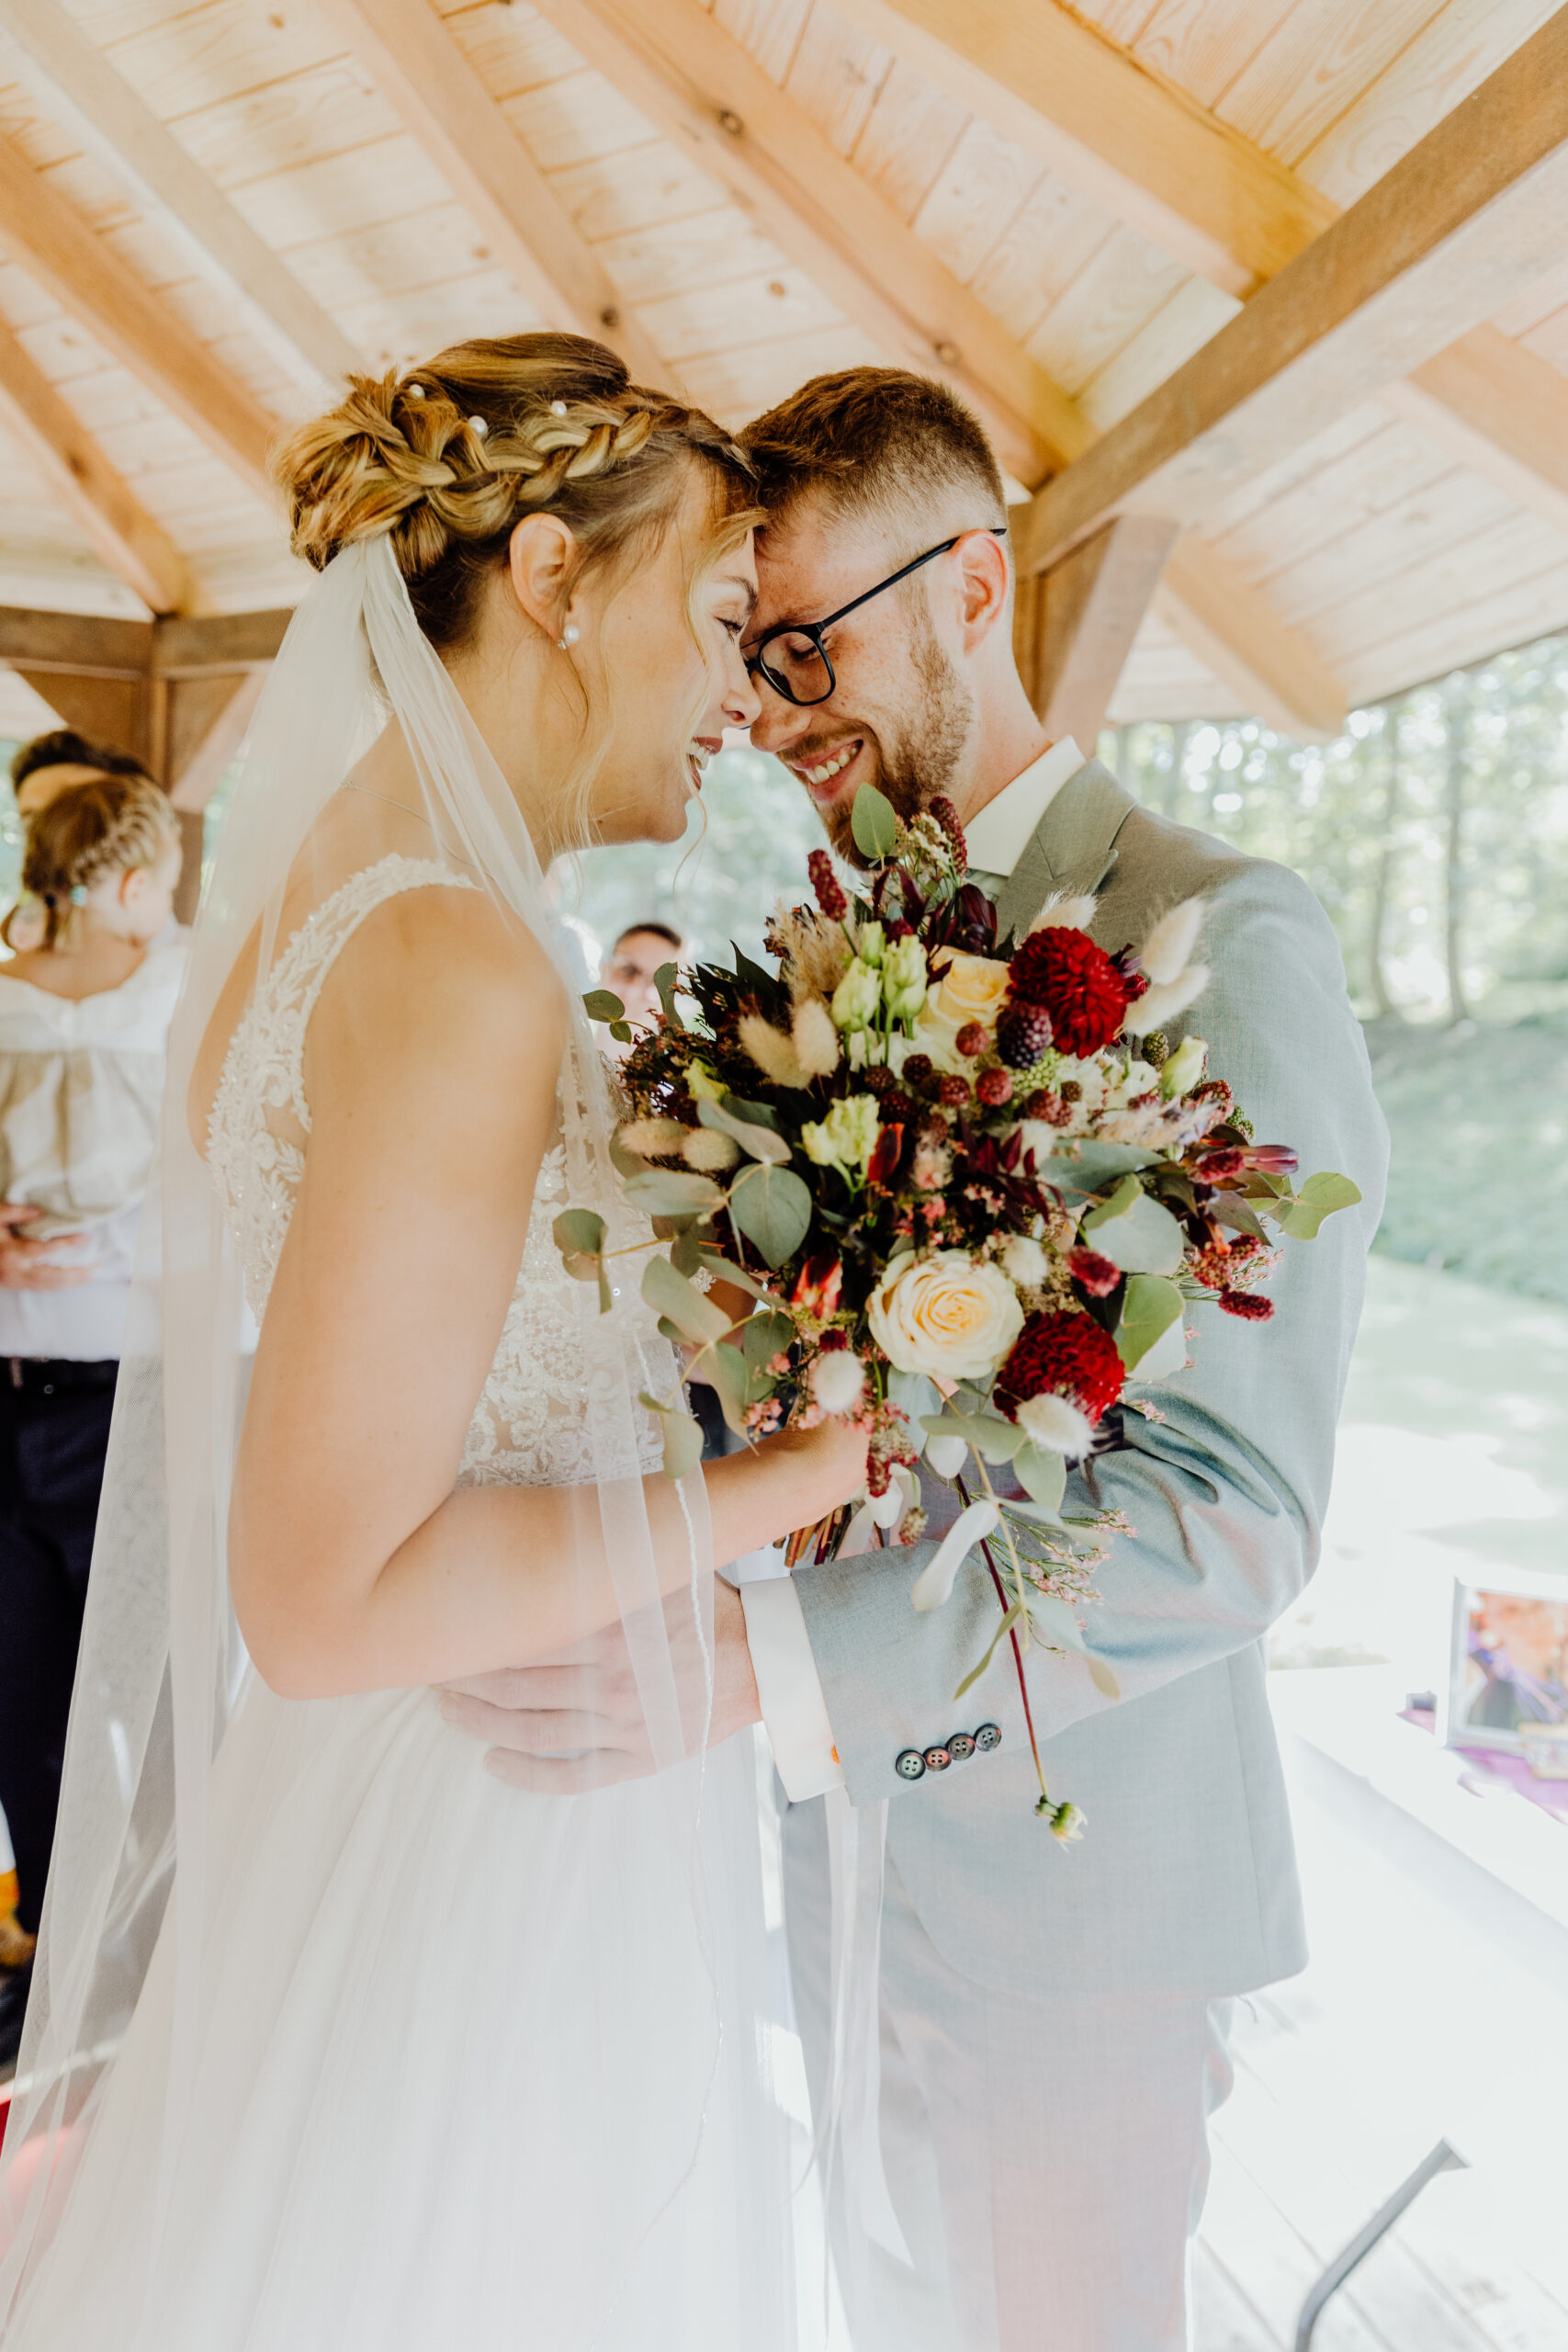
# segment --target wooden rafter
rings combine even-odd
[[[1284,733],[1309,740],[1326,740],[1343,732],[1348,710],[1345,687],[1295,629],[1282,621],[1264,596],[1220,560],[1201,540],[1191,536],[1174,547],[1154,603],[1157,612],[1208,670],[1235,690],[1247,710]]]
[[[696,154],[764,232],[901,363],[949,379],[983,415],[1005,464],[1027,485],[1092,447],[1097,428],[917,233],[696,0],[536,0],[542,13],[677,146]],[[1215,555],[1194,548],[1189,565],[1215,573],[1212,607],[1234,606],[1243,593]],[[1303,709],[1296,718],[1300,731],[1318,731],[1315,711]],[[1304,643],[1300,648],[1303,669],[1322,673]],[[1236,648],[1228,674],[1245,673],[1246,655]],[[1258,679],[1259,707],[1271,689]]]
[[[267,470],[268,449],[279,428],[274,418],[171,309],[153,295],[6,139],[0,137],[0,245],[100,343],[109,355],[131,371],[258,494],[270,496]]]
[[[524,292],[553,322],[611,344],[640,381],[661,382],[671,375],[637,319],[626,311],[602,263],[524,145],[517,130],[428,0],[321,0],[321,6],[468,212],[483,228],[497,255]]]
[[[1079,453],[1093,435],[1075,405],[811,120],[697,0],[537,0],[542,13],[659,128],[713,173],[763,231],[901,363],[948,379],[983,413],[1005,464],[1026,483]]]
[[[1071,735],[1081,746],[1093,746],[1132,646],[1160,581],[1176,536],[1176,526],[1157,517],[1120,516],[1074,551],[1047,576],[1018,582],[1013,637],[1020,670],[1041,721],[1054,740]]]
[[[1341,216],[1337,203],[1054,0],[1022,10],[1009,0],[832,0],[836,9],[1171,255],[1226,292],[1245,300]],[[1391,384],[1379,395],[1387,404],[1523,504],[1561,528],[1568,483],[1568,379],[1496,331],[1478,327],[1418,370],[1410,383]]]
[[[1307,183],[1054,0],[831,0],[834,8],[1052,168],[1203,277],[1245,300],[1332,222],[1338,208]]]
[[[156,614],[189,610],[195,593],[183,556],[161,526],[141,506],[99,446],[9,330],[0,324],[0,417],[30,454],[45,480],[73,517],[103,560]]]
[[[1523,45],[1167,381],[1036,496],[1020,532],[1023,568],[1043,570],[1111,515],[1133,506],[1198,525],[1230,493],[1366,400],[1422,365],[1560,261],[1568,219],[1568,9]]]
[[[19,55],[25,74],[39,86],[51,111],[72,123],[87,146],[133,186],[144,209],[169,226],[202,273],[242,298],[265,340],[294,376],[313,389],[363,367],[362,356],[80,27],[55,0],[0,0],[0,20]]]

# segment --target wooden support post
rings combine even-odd
[[[1087,756],[1092,756],[1099,732],[1137,631],[1160,582],[1178,526],[1158,517],[1126,514],[1076,548],[1046,574],[1017,582],[1013,637],[1020,670],[1041,720],[1054,740],[1071,735]]]
[[[291,616],[288,610],[205,617],[186,616],[144,623],[0,608],[0,661],[17,671],[64,723],[93,741],[130,753],[168,791],[180,819],[186,856],[175,911],[185,921],[193,916],[199,890],[202,812],[238,747]]]

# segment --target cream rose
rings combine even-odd
[[[939,978],[933,983],[914,1028],[915,1046],[930,1055],[939,1068],[956,1069],[961,1066],[953,1046],[959,1030],[973,1021],[993,1029],[1010,982],[1010,966],[1002,961],[954,951]]]
[[[1023,1327],[1023,1312],[1011,1284],[995,1264],[976,1262],[962,1251],[949,1250],[920,1259],[904,1259],[884,1278],[867,1303],[871,1331],[892,1364],[900,1371],[954,1381],[987,1377],[998,1367]]]

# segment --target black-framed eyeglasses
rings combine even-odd
[[[931,548],[816,624],[784,623],[766,632],[744,658],[750,676],[760,673],[780,696],[797,707],[812,707],[826,701],[835,690],[835,674],[823,640],[826,632],[860,607],[957,545],[964,531]],[[1007,535],[1006,526],[977,526],[1000,538]]]

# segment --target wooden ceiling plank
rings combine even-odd
[[[1280,731],[1309,740],[1326,740],[1343,731],[1348,709],[1347,689],[1325,663],[1317,657],[1300,632],[1280,620],[1266,599],[1200,540],[1179,542],[1170,555],[1155,607],[1207,668],[1239,695],[1246,708]]]
[[[106,244],[4,137],[0,137],[0,245],[75,319],[258,494],[270,499],[268,454],[278,423],[179,318],[119,264]]]
[[[0,605],[0,661],[17,669],[42,674],[53,671],[125,680],[141,680],[151,664],[153,623]]]
[[[961,11],[948,0],[831,0],[836,12],[923,71],[934,82],[1188,266],[1242,299],[1272,276],[1335,218],[1333,204],[1179,89],[1052,0],[1021,10],[1015,0],[965,0]]]
[[[1130,503],[1198,524],[1232,491],[1338,416],[1430,359],[1552,264],[1568,229],[1568,11],[1562,11],[1249,302],[1225,328],[1033,501],[1021,560],[1039,570]]]
[[[983,413],[1006,466],[1027,481],[1086,447],[1090,431],[1076,408],[943,261],[697,0],[541,0],[541,9],[583,55],[686,153],[694,153],[809,277],[901,362],[948,380]]]
[[[162,526],[143,508],[90,434],[8,329],[0,324],[0,412],[11,431],[26,444],[39,468],[103,560],[155,614],[188,610],[194,600],[193,585],[184,557]]]
[[[50,104],[72,123],[86,145],[134,187],[145,207],[173,231],[203,275],[241,298],[266,342],[297,381],[312,390],[363,368],[362,357],[333,321],[317,305],[288,268],[57,0],[6,0],[0,19],[28,74],[42,85]]]
[[[1047,0],[1021,19],[1010,0],[970,0],[956,13],[942,0],[832,0],[836,8],[1018,141],[1224,290],[1242,298],[1286,265],[1339,215],[1339,203],[1211,115],[1206,117],[1224,149],[1193,139],[1190,117],[1205,109],[1153,66],[1168,50],[1156,17],[1139,43],[1149,62],[1108,51],[1104,40]],[[1562,452],[1568,448],[1568,382],[1553,386],[1523,356],[1517,361],[1490,336],[1484,367],[1461,354],[1450,369],[1435,361],[1415,392],[1386,391],[1388,404],[1425,426],[1525,503],[1555,523],[1561,511]],[[1442,46],[1448,75],[1459,70],[1448,53],[1458,37],[1442,16],[1389,73],[1408,78],[1417,70],[1415,51]],[[1451,391],[1456,404],[1451,427],[1440,413]],[[1495,51],[1504,37],[1495,26],[1486,36]],[[1478,395],[1487,378],[1493,389],[1489,402]],[[1249,191],[1246,204],[1233,202],[1239,186]],[[1077,74],[1060,70],[1068,58],[1077,62]]]
[[[477,69],[427,0],[320,0],[323,8],[446,181],[485,232],[526,295],[546,315],[615,347],[637,380],[658,382],[668,372],[646,331],[625,309],[619,293]]]

